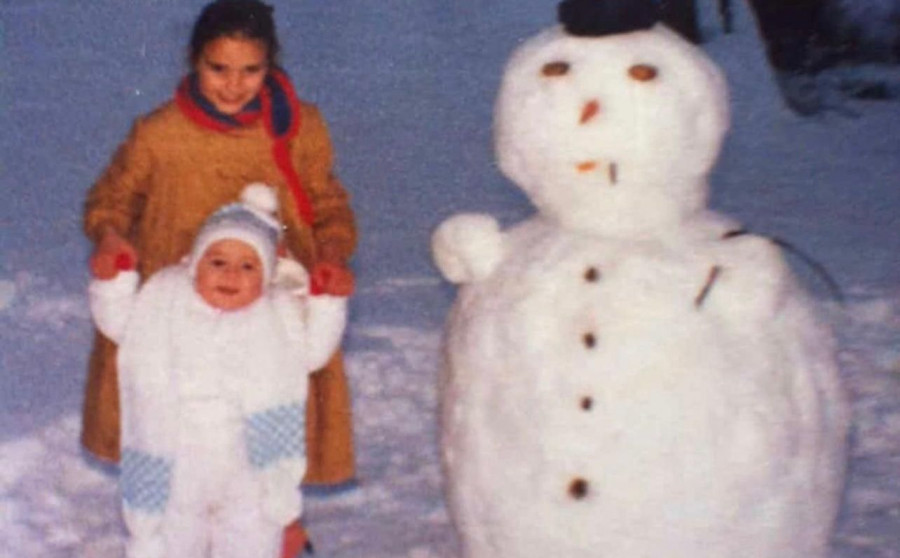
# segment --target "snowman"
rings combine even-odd
[[[707,180],[728,126],[727,90],[721,71],[698,49],[655,20],[651,0],[566,0],[559,5],[560,24],[522,43],[507,64],[495,108],[495,142],[500,169],[525,192],[537,210],[533,217],[504,231],[488,214],[459,214],[443,222],[433,234],[432,251],[441,274],[461,287],[447,322],[445,370],[441,382],[441,441],[449,507],[467,558],[595,557],[616,558],[825,558],[842,491],[849,415],[840,385],[832,338],[771,240],[744,232],[737,223],[706,208]]]

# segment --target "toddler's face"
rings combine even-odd
[[[195,277],[195,289],[205,302],[215,308],[226,311],[237,310],[249,305],[260,297],[263,289],[264,276],[262,263],[255,249],[243,241],[232,239],[224,239],[215,242],[208,247],[198,262]]]

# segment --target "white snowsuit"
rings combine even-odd
[[[118,344],[122,422],[121,488],[125,521],[131,536],[128,546],[128,558],[197,558],[278,557],[283,528],[300,515],[302,503],[298,484],[305,471],[304,421],[308,374],[324,365],[339,344],[346,320],[346,299],[328,296],[302,297],[273,286],[247,308],[226,312],[209,307],[195,291],[186,264],[162,269],[139,288],[136,272],[121,272],[114,280],[92,280],[89,291],[92,314],[99,330]]]

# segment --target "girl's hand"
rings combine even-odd
[[[102,236],[89,260],[89,269],[94,278],[102,280],[112,279],[118,275],[119,271],[135,269],[138,260],[135,248],[119,234],[111,229],[107,229]]]
[[[302,552],[312,554],[313,548],[308,535],[300,520],[300,518],[291,523],[283,530],[282,541],[282,558],[293,558],[300,555]]]
[[[314,265],[311,275],[311,280],[310,291],[312,295],[324,294],[336,296],[350,296],[354,290],[355,284],[355,280],[352,272],[346,266],[328,262],[321,262]]]

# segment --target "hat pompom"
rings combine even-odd
[[[275,189],[268,185],[260,182],[248,184],[244,189],[241,195],[241,201],[248,206],[261,212],[271,215],[275,214],[278,206],[278,202]]]

